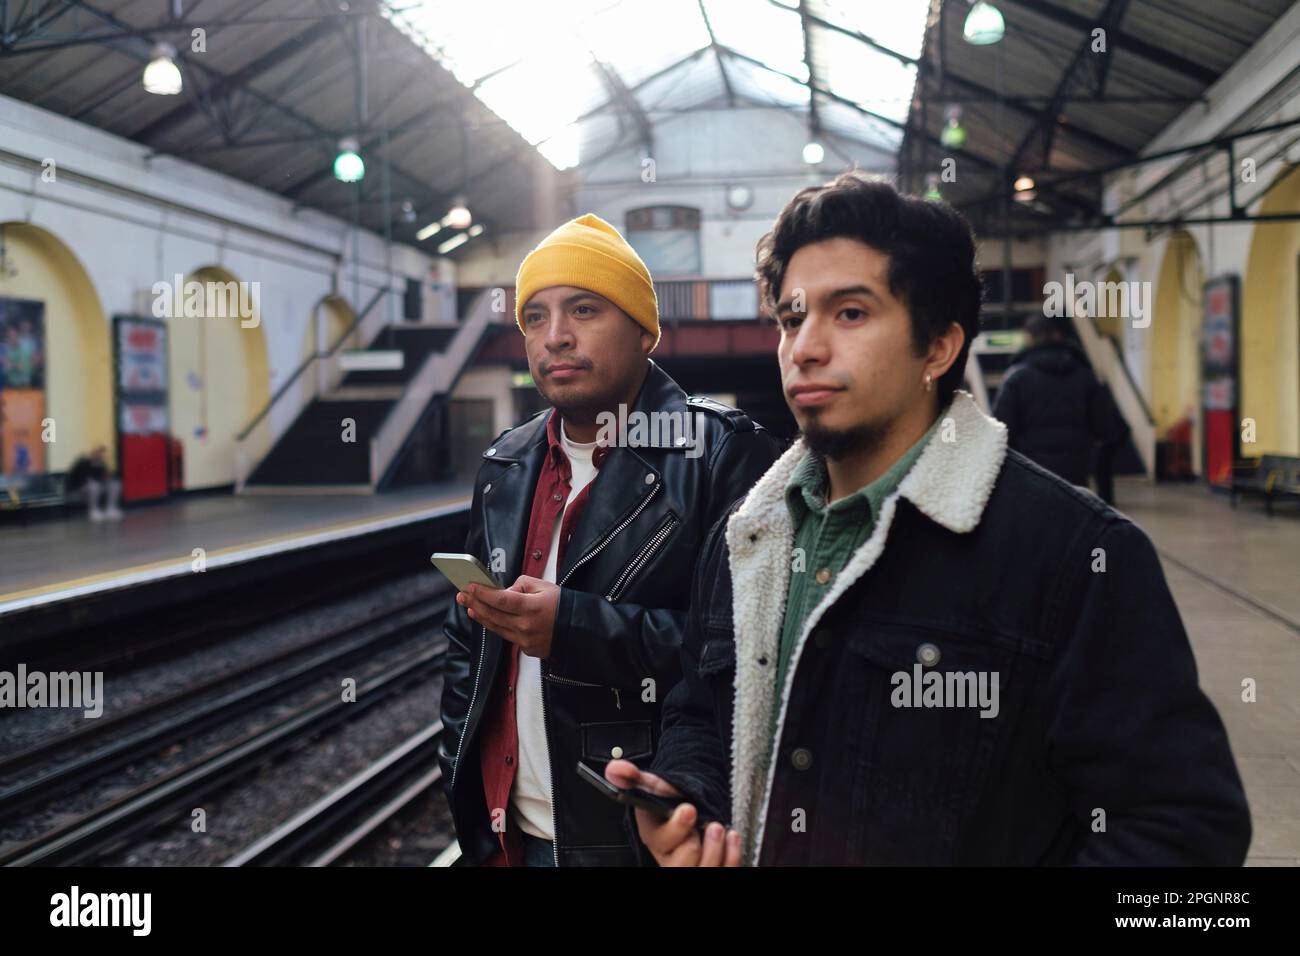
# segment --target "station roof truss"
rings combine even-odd
[[[1120,218],[1133,202],[1116,211],[1102,209],[1102,176],[1151,161],[1150,142],[1191,105],[1208,103],[1205,92],[1288,10],[1291,0],[1251,0],[1227,4],[1216,0],[995,0],[1005,18],[1005,36],[993,46],[973,46],[962,39],[967,3],[945,0],[932,11],[900,164],[913,190],[925,189],[925,173],[939,172],[943,158],[955,159],[956,181],[939,183],[942,195],[965,213],[981,234],[1029,234],[1124,225],[1155,229],[1170,223]],[[1160,153],[1181,158],[1175,176],[1202,167],[1207,157],[1229,153],[1253,132],[1268,132],[1258,118],[1241,122],[1217,138]],[[954,105],[967,138],[960,150],[944,146],[939,138]],[[1032,195],[1016,199],[1015,181],[1025,175],[1035,180]],[[1228,195],[1234,183],[1226,168],[1213,189]],[[1229,219],[1246,218],[1235,195]]]
[[[487,228],[530,229],[540,163],[577,172],[631,145],[653,157],[658,127],[678,115],[704,109],[774,107],[795,112],[826,150],[825,168],[895,159],[903,186],[919,193],[946,156],[956,160],[956,179],[939,187],[982,231],[1028,234],[1109,223],[1100,206],[1100,174],[1135,162],[1160,131],[1204,93],[1290,7],[1290,0],[996,0],[1005,18],[1005,37],[992,46],[971,46],[962,39],[967,0],[552,0],[84,0],[0,0],[0,92],[135,140],[157,154],[184,158],[410,242],[460,194]],[[180,97],[148,95],[140,75],[159,41],[172,44],[185,81]],[[340,183],[331,172],[340,139],[357,138],[368,172],[361,184]],[[954,104],[967,139],[958,149],[942,146],[940,135]],[[1015,178],[1034,177],[1034,197],[1012,199]],[[1105,30],[1106,54],[1095,51],[1097,29]],[[1227,140],[1202,145],[1204,152],[1226,151]]]
[[[0,93],[126,137],[149,148],[152,162],[176,156],[282,195],[298,205],[323,210],[413,245],[418,228],[445,215],[455,197],[463,195],[477,222],[487,227],[532,229],[534,173],[546,160],[388,18],[384,4],[363,0],[0,0]],[[181,95],[161,96],[145,92],[141,76],[158,42],[172,45],[184,81]],[[341,139],[356,138],[367,170],[360,183],[340,183],[332,172]]]

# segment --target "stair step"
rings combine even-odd
[[[403,385],[343,385],[329,393],[318,397],[318,401],[329,402],[352,401],[390,401],[394,402],[400,399],[404,391]]]

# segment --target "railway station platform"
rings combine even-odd
[[[336,495],[287,496],[202,496],[129,510],[121,521],[93,523],[81,517],[5,528],[0,535],[0,631],[33,635],[71,617],[102,613],[107,620],[113,603],[139,611],[144,591],[165,593],[169,602],[177,600],[182,590],[202,591],[204,583],[213,586],[237,576],[251,580],[271,568],[343,558],[351,548],[373,547],[377,541],[420,535],[434,522],[463,513],[471,498],[468,484],[435,484],[411,487],[378,496]],[[204,575],[195,575],[197,558],[202,557]],[[49,622],[37,628],[28,626],[37,617]]]

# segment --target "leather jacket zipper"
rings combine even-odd
[[[576,570],[599,553],[628,525],[639,515],[660,490],[661,483],[657,483],[633,512],[608,534],[591,550],[576,562],[558,583],[562,587]]]
[[[576,686],[589,687],[605,687],[612,691],[615,697],[616,708],[621,710],[621,702],[618,688],[608,685],[597,683],[587,682],[569,678],[559,677],[548,672],[545,679],[560,683]]]
[[[622,594],[631,578],[647,564],[671,533],[676,523],[676,517],[670,513],[646,545],[632,560],[607,594],[606,599],[612,603]]]
[[[552,812],[552,830],[553,836],[552,843],[554,864],[558,869],[558,830],[555,799],[554,778],[554,768],[551,759],[551,743],[547,715],[549,704],[546,686],[549,675],[549,669],[543,661],[541,686],[543,701],[543,714],[544,736],[547,742],[547,750],[548,766],[550,770],[550,801]]]
[[[562,587],[577,569],[601,552],[623,529],[633,521],[657,494],[661,486],[658,482],[632,513],[575,563],[557,584]],[[548,680],[579,686],[590,686],[599,687],[607,685],[589,683],[555,676],[544,666],[542,683],[544,733],[547,739],[548,763],[550,765],[551,747],[548,716],[549,706],[549,698],[546,687]],[[559,836],[556,813],[554,781],[554,768],[552,763],[550,789],[553,838],[552,845],[555,865],[558,869],[558,840]],[[611,688],[616,698],[616,704],[621,710],[621,704],[617,688]]]
[[[461,754],[472,716],[472,711],[475,703],[481,675],[486,645],[486,626],[480,625],[481,638],[479,659],[475,674],[475,680],[469,706],[466,712],[464,725],[458,745],[450,788],[453,794],[460,764]]]

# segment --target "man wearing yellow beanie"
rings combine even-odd
[[[619,865],[635,863],[635,828],[621,808],[574,772],[580,761],[600,775],[611,758],[649,763],[659,739],[660,702],[682,675],[680,652],[694,564],[704,534],[777,458],[777,442],[741,412],[706,398],[689,397],[650,357],[660,333],[656,294],[647,266],[613,226],[590,213],[559,226],[526,256],[517,273],[517,316],[533,381],[553,408],[498,436],[485,453],[475,485],[467,549],[493,571],[505,591],[473,585],[457,595],[444,627],[449,641],[442,694],[440,760],[463,861],[491,865]]]

